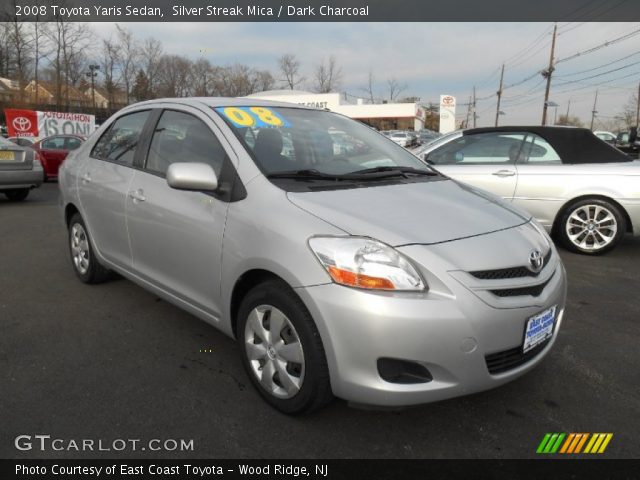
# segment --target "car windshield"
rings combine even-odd
[[[16,147],[16,144],[15,144],[9,140],[1,136],[0,137],[0,147],[5,148],[9,147],[14,148]]]
[[[264,172],[269,175],[300,172],[308,177],[311,171],[315,175],[326,175],[379,174],[383,171],[415,170],[421,172],[431,172],[430,168],[404,149],[367,126],[343,116],[326,111],[281,107],[220,107],[215,109],[236,133]]]

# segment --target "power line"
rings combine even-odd
[[[518,53],[515,54],[505,60],[504,63],[510,66],[510,64],[517,62],[522,56],[527,54],[530,50],[536,47],[544,38],[550,31],[552,27],[549,26],[532,42],[526,47]]]
[[[640,33],[640,29],[636,29],[636,30],[601,44],[583,51],[578,52],[566,58],[560,59],[555,62],[557,64],[569,61],[578,57],[586,55],[615,44],[623,41],[633,37]]]
[[[561,75],[557,75],[558,78],[563,78],[577,75],[597,70],[614,64],[632,57],[640,54],[640,51],[638,51],[626,56],[610,62],[588,69],[570,73]]]
[[[591,79],[603,76],[612,73],[640,64],[640,60],[617,68],[586,77],[581,78],[576,80],[570,80],[558,83],[557,86],[561,86],[569,84],[578,83],[582,81]]]

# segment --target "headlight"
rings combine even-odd
[[[309,240],[309,246],[334,281],[339,284],[357,288],[381,290],[421,291],[426,290],[426,283],[407,258],[395,249],[378,241],[361,237],[314,237]]]

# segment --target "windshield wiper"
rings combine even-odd
[[[349,175],[356,175],[361,176],[361,175],[378,177],[405,176],[409,174],[431,176],[435,176],[439,175],[436,171],[417,169],[412,167],[392,166],[382,166],[380,167],[370,168],[353,172]]]
[[[276,179],[309,179],[332,180],[354,180],[346,175],[336,174],[327,174],[314,169],[302,169],[300,170],[293,170],[277,172],[266,174],[267,178]]]
[[[390,167],[380,167],[365,169],[343,174],[334,174],[324,173],[314,169],[308,169],[285,171],[268,174],[267,178],[314,180],[356,181],[368,181],[401,176],[405,178],[409,175],[438,176],[439,174],[433,171],[417,169],[410,167],[402,167],[398,166]]]

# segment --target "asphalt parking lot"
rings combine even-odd
[[[493,391],[399,411],[371,411],[355,409],[338,400],[313,416],[290,418],[276,412],[260,399],[247,380],[234,342],[213,328],[122,278],[90,287],[78,282],[69,263],[66,236],[57,208],[57,183],[46,183],[21,204],[0,200],[0,410],[1,426],[0,458],[186,457],[215,458],[532,458],[545,432],[612,432],[614,436],[605,454],[606,458],[640,457],[640,361],[640,240],[628,237],[619,249],[603,257],[589,258],[561,251],[569,276],[568,310],[555,349],[537,369],[519,380]],[[194,452],[96,452],[92,453],[17,451],[13,439],[20,434],[46,434],[67,439],[166,438],[194,440]]]

